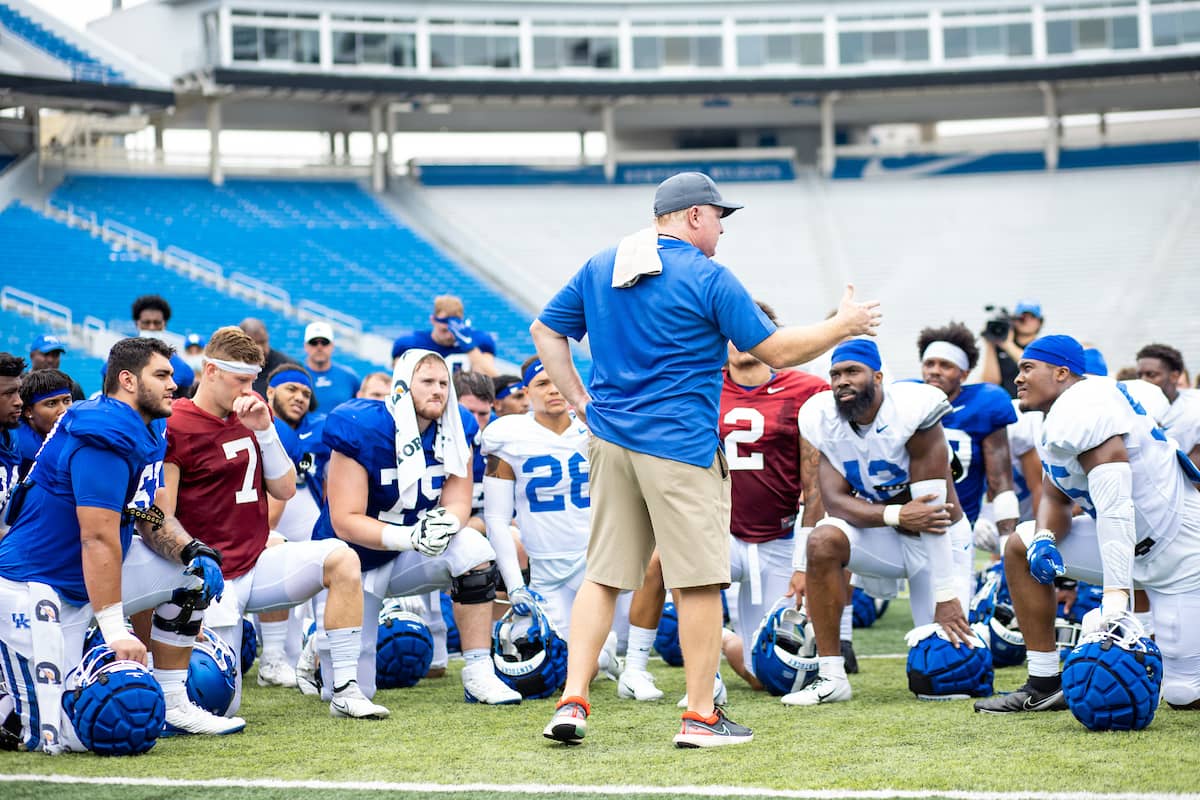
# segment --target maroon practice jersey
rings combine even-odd
[[[261,464],[262,454],[254,435],[232,412],[224,421],[201,409],[189,399],[180,399],[173,402],[173,414],[168,418],[166,462],[176,464],[181,472],[175,515],[191,535],[221,552],[223,557],[222,571],[225,579],[233,579],[250,571],[265,548],[269,530],[266,486]]]
[[[780,371],[766,383],[748,390],[733,382],[726,371],[722,388],[719,431],[731,471],[732,489],[731,533],[744,541],[760,543],[790,536],[793,532],[802,492],[800,464],[798,414],[802,405],[813,395],[830,389],[829,384],[814,375],[797,371]]]

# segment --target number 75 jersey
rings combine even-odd
[[[493,421],[484,428],[482,450],[485,456],[496,456],[510,465],[515,476],[515,513],[523,544],[529,556],[546,559],[574,555],[586,550],[590,527],[589,467],[587,452],[589,437],[588,429],[576,420],[560,435],[540,425],[531,415],[507,415]]]

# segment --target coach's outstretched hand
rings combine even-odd
[[[880,304],[877,300],[858,302],[854,300],[854,284],[847,284],[835,318],[845,329],[845,337],[851,337],[865,335],[875,336],[882,317],[882,312],[879,308]]]

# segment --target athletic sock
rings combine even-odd
[[[1061,686],[1061,678],[1059,674],[1059,655],[1057,651],[1036,651],[1028,650],[1027,655],[1027,663],[1030,685],[1040,692],[1049,692],[1058,690]]]
[[[844,657],[840,656],[822,656],[818,658],[819,666],[819,676],[830,679],[846,679]]]
[[[649,654],[657,633],[656,629],[642,628],[631,624],[629,630],[625,669],[628,670],[647,671]]]
[[[843,609],[840,620],[840,639],[843,641],[853,641],[853,603],[847,603]]]
[[[332,682],[334,687],[341,687],[348,683],[357,679],[359,654],[361,645],[361,626],[328,630],[326,633],[329,649],[332,671]]]
[[[186,687],[185,683],[188,673],[188,669],[172,670],[154,668],[153,673],[155,678],[161,686],[163,693],[169,704],[173,696],[177,701],[179,695],[186,695]]]
[[[268,622],[260,621],[262,648],[262,661],[278,661],[285,660],[285,650],[287,635],[288,621]]]

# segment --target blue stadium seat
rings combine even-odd
[[[0,311],[0,351],[10,353],[28,360],[30,345],[38,335],[52,331],[48,327],[11,311]],[[103,360],[91,356],[79,349],[73,349],[64,355],[61,361],[60,368],[76,380],[88,395],[101,389],[100,371],[104,364]]]
[[[95,57],[6,4],[0,3],[0,23],[21,38],[70,66],[76,79],[115,84],[128,84],[129,82],[120,71],[103,63]]]
[[[222,188],[201,179],[95,176],[71,176],[56,190],[52,199],[61,204],[71,203],[155,236],[163,247],[170,243],[222,264],[228,274],[242,272],[287,290],[295,302],[306,298],[362,319],[367,330],[389,336],[427,326],[433,297],[441,292],[460,295],[475,326],[496,334],[498,357],[519,363],[533,351],[528,334],[529,315],[394,218],[367,193],[352,182],[229,179]]]

